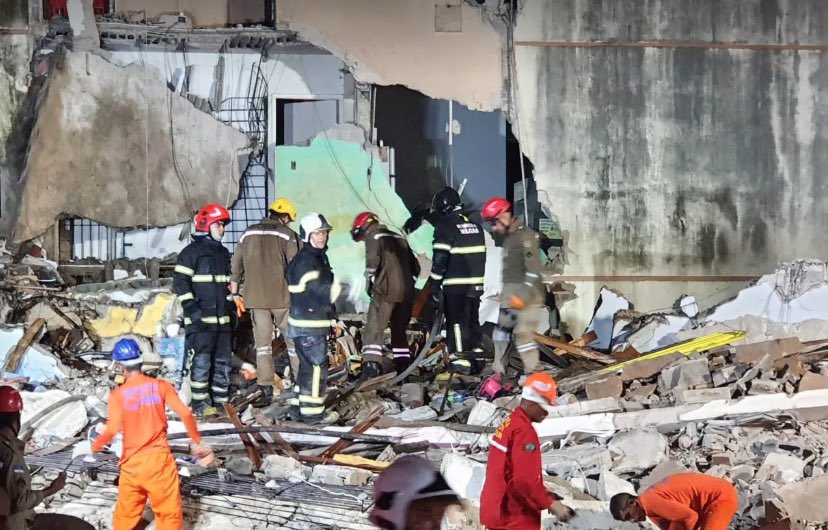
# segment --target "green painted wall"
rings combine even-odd
[[[322,213],[334,227],[330,237],[328,254],[338,282],[349,284],[360,292],[364,290],[363,272],[365,263],[364,244],[353,242],[349,233],[354,216],[366,210],[376,213],[389,228],[402,234],[402,226],[411,214],[399,197],[391,188],[380,161],[375,159],[358,144],[322,136],[314,139],[308,147],[278,146],[276,150],[276,196],[290,198],[297,206],[299,219],[310,212]],[[431,257],[432,226],[425,225],[408,237],[409,244],[415,253]],[[294,228],[298,233],[299,227],[296,221]]]

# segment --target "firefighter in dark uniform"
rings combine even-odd
[[[441,216],[435,227],[433,245],[433,262],[431,274],[432,301],[438,306],[442,305],[445,317],[449,352],[453,354],[480,350],[482,335],[479,322],[480,298],[483,292],[486,255],[485,237],[482,227],[463,214],[460,196],[454,189],[447,187],[434,195],[431,208]],[[452,364],[463,362],[457,359]]]
[[[22,398],[17,390],[9,386],[0,386],[0,481],[0,485],[8,498],[8,510],[4,528],[11,530],[44,530],[51,529],[80,530],[94,530],[93,526],[76,517],[60,514],[35,514],[34,508],[46,498],[58,492],[65,486],[66,476],[63,472],[43,490],[31,490],[31,475],[24,461],[24,443],[17,438],[21,425]]]
[[[391,344],[395,369],[399,374],[411,364],[411,353],[406,332],[412,313],[415,280],[420,271],[419,264],[404,237],[381,224],[377,215],[371,212],[361,212],[355,219],[352,225],[351,235],[354,241],[366,241],[366,288],[371,301],[362,333],[363,345],[361,354],[350,360],[352,373],[357,373],[361,366],[364,379],[374,377],[382,373],[381,361],[384,355],[384,330],[390,322],[391,334]]]
[[[198,234],[190,244],[179,254],[173,277],[173,289],[184,310],[186,363],[189,369],[192,398],[191,407],[194,413],[201,416],[216,414],[214,406],[228,401],[232,351],[230,310],[232,299],[228,286],[231,272],[229,251],[221,244],[226,224],[230,222],[230,213],[220,205],[210,204],[201,208],[195,218],[195,230]]]
[[[324,404],[327,385],[328,359],[328,340],[336,323],[336,311],[333,303],[339,295],[341,287],[335,280],[326,252],[329,233],[332,228],[323,215],[312,213],[302,218],[300,225],[300,237],[305,243],[288,266],[287,273],[288,288],[290,295],[289,334],[294,341],[299,362],[299,369],[294,388],[296,397],[291,400],[290,416],[294,420],[312,424],[324,421]]]

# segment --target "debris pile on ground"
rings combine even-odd
[[[537,340],[559,387],[559,401],[546,420],[538,425],[546,484],[579,514],[566,526],[577,528],[636,527],[612,521],[607,501],[618,492],[637,493],[677,472],[694,471],[731,480],[740,495],[735,528],[791,528],[828,520],[822,497],[828,489],[828,290],[823,262],[796,262],[766,276],[728,302],[703,313],[692,296],[682,296],[671,313],[641,314],[620,294],[604,288],[592,323],[581,337],[567,340],[538,334]],[[490,439],[496,427],[519,403],[519,372],[492,393],[480,385],[490,370],[485,359],[473,359],[472,371],[453,370],[439,336],[417,323],[408,334],[422,364],[408,374],[386,374],[371,380],[339,380],[329,390],[326,406],[337,422],[322,427],[287,421],[289,386],[266,409],[254,409],[255,385],[236,373],[232,402],[219,418],[200,422],[200,428],[218,455],[218,469],[204,470],[193,464],[183,424],[171,418],[170,442],[180,465],[187,521],[191,528],[208,528],[226,522],[245,529],[272,523],[289,528],[325,527],[370,528],[371,485],[377,474],[402,454],[422,454],[435,463],[466,502],[464,510],[449,514],[450,528],[479,528],[478,513]],[[46,509],[80,516],[103,528],[110,528],[117,472],[115,455],[98,456],[95,462],[72,461],[71,446],[102,429],[111,382],[107,368],[113,342],[125,336],[136,337],[146,358],[145,369],[169,378],[184,360],[180,309],[165,280],[131,279],[87,285],[49,294],[7,286],[12,324],[0,329],[5,383],[21,387],[25,404],[21,437],[29,444],[28,464],[42,467],[50,479],[61,469],[68,469],[71,483]],[[341,366],[347,366],[347,350],[359,347],[361,316],[346,318],[347,337],[337,343]],[[761,295],[777,315],[792,317],[778,321],[757,309]],[[238,366],[250,352],[237,346]],[[731,325],[753,321],[747,331]],[[35,477],[36,486],[49,480],[42,474]],[[544,527],[558,527],[551,517]]]

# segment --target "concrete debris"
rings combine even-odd
[[[592,319],[585,332],[595,331],[597,338],[589,346],[595,349],[604,350],[609,349],[613,338],[613,326],[615,314],[620,311],[624,310],[628,310],[632,308],[631,302],[615,291],[606,287],[602,287],[595,308]]]
[[[659,388],[662,393],[672,392],[674,393],[685,389],[702,388],[712,385],[712,380],[708,366],[708,360],[703,358],[702,359],[690,360],[680,363],[661,372],[659,379]]]
[[[622,432],[613,437],[608,446],[613,461],[612,470],[617,473],[641,472],[651,469],[667,458],[668,441],[665,436],[652,430],[635,429]]]
[[[585,389],[588,399],[593,400],[604,398],[620,398],[624,390],[623,383],[620,377],[616,376],[592,382],[586,384]]]
[[[465,499],[479,506],[480,497],[485,479],[486,465],[455,453],[449,453],[442,459],[441,471],[450,487]]]
[[[338,486],[362,486],[367,484],[375,474],[369,471],[336,465],[318,465],[313,468],[309,481],[313,483],[317,483]]]
[[[295,459],[278,455],[267,455],[262,462],[262,471],[268,479],[296,481],[302,481],[306,480],[311,476],[312,468],[303,465]]]
[[[609,471],[605,471],[600,474],[598,483],[597,496],[599,500],[608,501],[615,495],[619,493],[628,493],[634,495],[636,494],[635,487],[627,481],[620,478],[614,473]]]

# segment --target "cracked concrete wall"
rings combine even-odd
[[[822,257],[828,247],[828,210],[823,206],[828,195],[828,55],[823,51],[710,49],[703,42],[828,44],[828,3],[821,0],[798,1],[784,0],[651,0],[643,10],[639,1],[552,0],[527,4],[518,21],[516,54],[522,146],[532,161],[542,203],[571,234],[568,275],[758,275],[774,269],[779,262],[799,257]],[[635,285],[636,293],[625,292],[633,301],[674,298],[684,290],[703,295],[715,293],[716,284],[649,284]],[[700,47],[560,47],[560,42],[596,41],[678,41],[702,43]],[[571,309],[584,314],[601,285],[597,283],[579,285],[580,306]]]
[[[503,91],[502,38],[480,9],[458,2],[435,2],[431,0],[349,0],[346,4],[340,0],[278,0],[276,14],[303,38],[335,54],[352,67],[356,79],[362,82],[383,85],[401,84],[432,97],[458,101],[475,110],[494,110],[501,108]],[[461,31],[437,31],[436,27],[456,29]]]
[[[163,226],[189,221],[199,205],[212,202],[228,205],[238,198],[239,158],[245,152],[248,140],[245,135],[196,109],[187,100],[169,92],[158,72],[151,72],[151,66],[133,65],[121,68],[94,54],[65,52],[55,69],[38,110],[37,122],[31,137],[19,212],[14,230],[14,241],[22,241],[46,232],[60,213],[89,218],[112,227]]]

